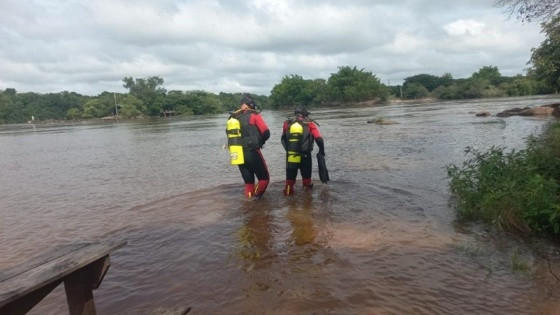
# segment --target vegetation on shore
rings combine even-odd
[[[558,237],[560,233],[560,122],[556,121],[547,125],[541,135],[537,136],[532,135],[528,138],[526,149],[507,152],[505,148],[499,147],[492,147],[488,152],[483,152],[470,148],[465,151],[474,156],[459,166],[451,164],[447,166],[447,171],[450,178],[450,187],[459,218],[463,220],[478,220],[503,230],[519,232],[528,235],[553,236]]]
[[[352,67],[339,67],[338,72],[331,75],[328,80],[321,79],[307,80],[298,75],[285,76],[280,83],[274,86],[270,96],[252,95],[262,108],[282,109],[301,104],[312,107],[341,106],[363,102],[383,102],[389,99],[411,100],[432,99],[465,99],[546,94],[556,92],[551,86],[528,76],[502,77],[497,67],[485,66],[466,79],[453,79],[449,73],[439,77],[427,74],[414,75],[405,79],[403,86],[386,86],[372,73]],[[153,117],[173,115],[184,116],[223,113],[236,109],[242,93],[223,93],[215,94],[203,91],[168,91],[163,87],[164,79],[155,76],[146,78],[123,78],[123,84],[130,92],[124,93],[104,92],[94,97],[66,91],[58,93],[39,94],[31,92],[19,93],[10,87],[0,92],[0,123],[20,123],[30,121],[91,119],[118,115],[122,118]]]
[[[527,236],[532,235],[558,238],[560,234],[560,121],[548,123],[540,135],[531,135],[526,141],[526,149],[506,151],[505,147],[492,147],[487,153],[468,147],[465,152],[473,156],[460,166],[452,164],[447,166],[447,172],[450,179],[450,188],[459,219],[480,221],[503,230],[513,231]],[[528,69],[528,76],[535,79],[541,84],[558,91],[560,87],[560,13],[560,2],[546,2],[534,0],[523,1],[515,0],[496,0],[496,5],[506,7],[511,15],[517,15],[518,19],[530,21],[534,19],[543,19],[541,26],[546,38],[538,48],[533,48],[530,62],[533,66]],[[514,266],[518,265],[514,256],[512,260]]]

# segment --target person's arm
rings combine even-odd
[[[260,114],[255,114],[251,116],[251,118],[259,131],[261,135],[261,141],[260,146],[262,147],[265,143],[270,137],[270,132],[268,127]]]
[[[283,125],[282,133],[281,138],[281,143],[286,151],[288,150],[287,143],[286,134],[288,127],[288,123],[286,120]]]
[[[260,146],[262,147],[265,143],[270,137],[270,131],[267,129],[263,132],[262,137],[262,138]]]
[[[319,154],[321,155],[325,155],[324,145],[324,141],[315,123],[312,122],[308,124],[310,132],[315,140],[316,143],[319,148]]]

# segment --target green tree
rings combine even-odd
[[[311,91],[308,87],[309,81],[304,79],[298,75],[292,75],[288,76],[284,76],[281,82],[272,88],[270,98],[272,108],[291,107],[299,104],[306,105],[310,104],[314,97],[311,93]]]
[[[177,91],[173,91],[169,93],[168,100],[166,104],[166,109],[174,110],[181,115],[194,115],[213,114],[222,112],[224,108],[218,96],[212,93],[201,91],[189,91],[185,92]]]
[[[536,90],[536,82],[533,80],[526,77],[519,76],[515,78],[510,82],[504,83],[500,85],[500,89],[504,90],[508,96],[526,96],[535,94]]]
[[[230,93],[220,92],[218,95],[218,99],[219,99],[224,109],[228,111],[233,111],[239,108],[239,102],[242,96],[242,93]]]
[[[142,101],[134,96],[129,94],[121,95],[117,98],[117,103],[119,107],[119,115],[125,118],[135,118],[141,116],[143,112],[146,112],[147,110]]]
[[[142,101],[145,106],[146,110],[145,114],[152,116],[157,116],[161,115],[166,95],[166,90],[159,86],[164,84],[164,79],[156,76],[145,78],[138,78],[134,79],[131,77],[127,77],[123,78],[123,86],[128,89],[130,94]]]
[[[327,91],[329,101],[340,102],[355,102],[371,100],[378,98],[382,100],[386,100],[388,96],[388,89],[370,72],[363,71],[363,69],[359,70],[355,67],[343,66],[345,67],[339,67],[339,71],[337,73],[331,74],[327,82]]]
[[[0,123],[20,123],[30,119],[30,117],[26,117],[22,109],[23,104],[16,98],[16,94],[14,89],[7,89],[4,91],[0,91]]]
[[[428,74],[419,74],[409,77],[405,78],[403,85],[404,89],[408,85],[414,83],[414,84],[423,86],[428,92],[432,91],[440,85],[441,85],[441,81],[440,77]]]
[[[70,108],[67,112],[66,114],[66,118],[71,119],[77,119],[82,117],[83,115],[82,111],[80,109],[76,108]]]
[[[451,73],[445,73],[440,77],[440,81],[438,86],[451,86],[454,82],[455,81]]]
[[[215,94],[204,91],[189,91],[185,94],[190,98],[190,107],[194,115],[213,114],[222,112],[223,108],[221,103],[219,99]]]
[[[312,100],[312,104],[315,105],[319,105],[324,104],[328,101],[327,88],[327,81],[324,79],[319,78],[312,80],[308,81],[308,83],[307,88],[310,90],[309,94],[314,95],[314,99]]]
[[[107,101],[100,98],[95,98],[90,100],[84,105],[83,109],[82,118],[87,119],[94,118],[98,118],[106,116],[111,112],[114,105],[111,103],[107,103]]]
[[[465,99],[469,99],[480,98],[484,96],[484,92],[489,83],[487,80],[479,78],[470,78],[462,81],[458,85],[458,98]]]
[[[22,93],[16,95],[17,103],[21,104],[19,107],[21,112],[25,117],[29,117],[34,116],[35,119],[40,120],[47,119],[51,118],[51,114],[48,109],[46,98],[41,95],[37,93],[30,92]]]
[[[474,73],[470,76],[474,79],[479,79],[486,80],[491,84],[496,86],[503,82],[503,78],[498,69],[496,66],[483,66],[483,67],[479,69],[480,70]]]
[[[437,87],[442,86],[449,86],[454,83],[454,79],[450,73],[446,73],[439,77],[434,75],[426,74],[420,74],[405,78],[403,85],[406,89],[406,85],[414,83],[422,86],[429,92],[434,91]],[[413,88],[417,90],[417,87]]]
[[[532,66],[529,72],[532,75],[538,80],[543,82],[557,92],[560,90],[560,15],[547,22],[541,24],[542,32],[546,34],[546,37],[539,47],[532,49],[532,55],[530,61]]]
[[[428,89],[422,85],[418,83],[409,83],[404,85],[403,90],[403,96],[404,98],[413,99],[418,99],[428,97],[429,93]]]
[[[457,84],[447,85],[441,85],[436,88],[432,93],[436,98],[441,99],[458,99],[462,98],[459,94],[459,89]]]

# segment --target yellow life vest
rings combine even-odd
[[[295,122],[290,126],[289,130],[288,145],[287,143],[288,150],[287,163],[301,163],[301,144],[303,133],[303,126],[299,122]]]
[[[227,122],[226,131],[228,139],[228,144],[230,156],[230,161],[231,165],[237,165],[244,164],[244,158],[242,142],[241,128],[239,120],[233,117],[230,117]]]

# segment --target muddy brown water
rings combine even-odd
[[[264,110],[263,115],[273,134],[263,151],[271,174],[271,183],[264,198],[257,202],[244,201],[242,180],[237,169],[228,164],[228,153],[222,149],[226,115],[180,119],[58,126],[22,125],[0,126],[0,268],[10,267],[59,244],[102,239],[126,240],[128,244],[111,255],[113,264],[100,288],[94,292],[98,314],[152,314],[164,310],[192,306],[191,314],[309,313],[322,314],[560,314],[559,265],[557,245],[542,240],[531,244],[478,225],[456,222],[454,210],[450,207],[445,165],[465,161],[465,146],[483,149],[496,145],[522,149],[527,135],[539,132],[551,118],[521,117],[475,117],[474,112],[488,110],[494,113],[506,109],[559,102],[559,98],[533,97],[422,104],[398,104],[364,108],[311,110],[324,136],[331,183],[321,184],[314,164],[315,187],[311,192],[302,192],[299,180],[295,197],[281,196],[284,173],[283,150],[279,142],[282,123],[288,113]],[[35,307],[30,314],[62,314],[68,312],[62,285]],[[392,125],[367,124],[368,120],[381,116],[399,123]]]

